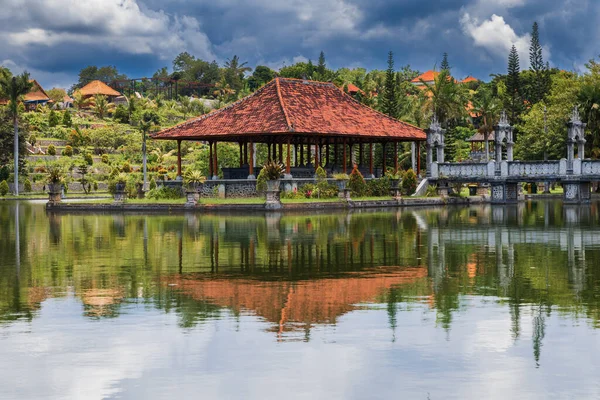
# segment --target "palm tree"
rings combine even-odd
[[[9,111],[13,118],[14,134],[14,177],[15,195],[19,196],[19,182],[18,178],[19,170],[19,148],[18,125],[18,116],[19,102],[20,98],[29,92],[33,85],[30,81],[28,72],[25,72],[21,75],[11,77],[9,73],[2,73],[0,77],[0,92],[9,99]]]
[[[466,115],[466,107],[468,102],[466,90],[451,77],[448,70],[442,70],[435,79],[433,84],[421,80],[425,88],[425,93],[428,99],[425,102],[424,106],[426,110],[432,110],[437,116],[439,121],[447,126],[449,121],[459,119]]]
[[[81,110],[82,109],[90,106],[91,100],[88,98],[84,97],[82,93],[79,91],[75,91],[77,92],[74,92],[72,97],[73,99],[73,105],[77,110]]]
[[[231,72],[237,76],[243,75],[245,72],[249,72],[253,69],[248,66],[247,67],[247,62],[240,63],[240,58],[236,55],[235,55],[230,59],[228,59],[225,63],[225,68],[231,70]]]
[[[114,104],[109,102],[106,96],[98,94],[94,96],[92,104],[93,109],[100,119],[103,119],[105,114],[113,110],[114,108]]]
[[[479,130],[484,136],[485,145],[486,161],[489,161],[489,134],[493,131],[493,127],[500,113],[500,101],[494,96],[492,92],[488,87],[482,86],[474,96],[473,99],[473,110],[481,119]]]
[[[235,93],[235,89],[234,91],[227,82],[226,83],[225,77],[222,77],[220,81],[215,84],[215,89],[213,93],[216,97],[218,97],[220,101],[224,101],[224,99]]]
[[[146,140],[147,134],[154,126],[159,125],[160,121],[160,117],[156,112],[152,111],[145,111],[142,116],[140,123],[140,128],[142,132],[143,138],[142,148],[143,156],[143,191],[147,190],[147,155]]]

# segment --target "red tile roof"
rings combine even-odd
[[[359,88],[355,85],[351,83],[349,83],[345,86],[347,87],[347,92],[350,94],[355,94],[361,92],[359,93],[364,94],[364,91]]]
[[[421,81],[430,82],[436,81],[435,80],[439,74],[439,72],[431,70],[430,70],[426,72],[413,79],[411,82],[414,83],[421,83]]]
[[[154,135],[154,139],[183,139],[196,140],[221,139],[273,134],[318,135],[405,140],[425,140],[426,136],[423,130],[404,122],[393,119],[358,102],[331,83],[318,82],[283,78],[277,78],[254,93],[224,108],[164,130]]]
[[[460,82],[463,83],[476,82],[479,80],[477,79],[472,76],[469,76],[467,77],[463,80]]]

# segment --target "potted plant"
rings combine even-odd
[[[63,167],[57,163],[53,163],[55,164],[47,165],[46,170],[48,175],[47,179],[49,198],[49,204],[55,204],[60,203],[61,199],[61,195],[63,187],[64,181],[64,177],[65,173]]]
[[[401,197],[400,190],[400,182],[402,178],[402,177],[401,173],[394,171],[391,170],[387,172],[386,177],[389,179],[390,183],[390,190],[392,197],[397,198]]]
[[[198,187],[206,181],[206,177],[202,175],[201,171],[197,171],[187,170],[184,175],[184,182],[186,186],[187,205],[196,205],[199,199]]]
[[[125,173],[120,173],[115,176],[114,180],[115,184],[115,192],[114,199],[115,203],[121,203],[125,201],[127,196],[125,191],[128,178],[128,175]]]
[[[284,171],[283,165],[277,163],[274,161],[268,161],[263,167],[261,171],[265,176],[267,180],[267,190],[266,209],[278,209],[282,208],[280,197],[280,178]]]
[[[267,191],[279,191],[280,183],[280,179],[284,171],[284,169],[282,165],[274,161],[268,161],[263,167],[263,169],[267,179]]]
[[[340,199],[349,200],[350,196],[349,195],[350,191],[347,187],[347,184],[350,178],[348,174],[342,173],[337,173],[339,174],[334,174],[333,177],[336,181],[337,186],[339,191],[339,197]]]

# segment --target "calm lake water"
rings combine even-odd
[[[327,214],[207,215],[47,214],[43,204],[0,202],[0,399],[484,399],[600,398],[600,243],[599,204],[564,208],[560,202],[525,203],[517,206],[378,211]]]

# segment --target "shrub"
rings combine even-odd
[[[149,189],[151,190],[156,189],[157,185],[156,181],[153,177],[150,181],[149,185]]]
[[[122,169],[121,167],[122,172],[128,173],[132,172],[132,169],[130,163],[127,161],[126,160],[123,164]]]
[[[68,111],[66,111],[63,116],[62,125],[64,125],[66,127],[71,127],[72,125],[72,120],[71,113]]]
[[[350,175],[348,185],[349,190],[350,188],[352,196],[359,196],[359,197],[364,195],[366,191],[366,184],[364,178],[356,165],[355,165]]]
[[[301,186],[299,190],[303,194],[305,198],[311,198],[316,191],[317,188],[316,185],[312,184],[305,184]]]
[[[436,197],[437,195],[437,185],[431,185],[427,188],[425,196],[428,197]]]
[[[325,170],[320,166],[319,166],[316,171],[316,174],[315,172],[317,182],[325,181],[327,177],[327,174]]]
[[[380,197],[385,196],[389,196],[390,192],[391,184],[390,180],[386,177],[381,177],[383,178],[373,179],[367,182],[367,187],[366,194],[369,196]]]
[[[37,140],[37,138],[35,134],[31,134],[29,138],[29,142],[32,146],[36,144]]]
[[[266,192],[267,188],[267,174],[265,170],[265,168],[262,168],[258,176],[257,177],[256,188],[257,192]]]
[[[29,179],[25,179],[24,184],[24,191],[27,192],[32,192],[32,185],[30,180]]]
[[[126,107],[125,106],[120,104],[116,108],[113,117],[114,120],[118,122],[123,124],[127,124],[130,122],[129,119],[129,113]]]
[[[83,157],[86,164],[90,166],[93,165],[93,158],[91,153],[87,152],[85,153],[84,153]]]
[[[9,186],[6,180],[2,180],[4,181],[0,182],[0,196],[3,197],[7,195],[9,191]]]
[[[408,169],[404,175],[402,182],[402,187],[405,194],[410,196],[416,192],[417,184],[417,178],[415,173],[412,169]]]
[[[176,199],[181,198],[181,190],[162,186],[157,188],[149,190],[145,197],[152,199],[159,200],[166,199]]]
[[[313,190],[311,197],[316,198],[334,198],[338,196],[338,189],[337,185],[326,183],[328,182],[324,181],[318,183],[314,192]]]
[[[109,163],[109,158],[108,154],[102,154],[101,159],[102,163],[107,164]]]
[[[47,148],[47,154],[53,156],[57,155],[56,154],[56,149],[54,145],[52,144],[50,144]]]
[[[71,157],[73,156],[73,148],[69,145],[68,144],[62,152],[63,157],[64,156]]]
[[[56,112],[53,110],[52,109],[48,115],[48,126],[51,127],[55,127],[59,125],[60,123],[60,114]]]
[[[3,165],[5,166],[0,167],[0,181],[7,180],[9,179],[10,175],[10,171],[8,167],[9,166]]]
[[[94,191],[98,191],[98,183],[99,182],[95,181],[93,183],[93,189]]]

